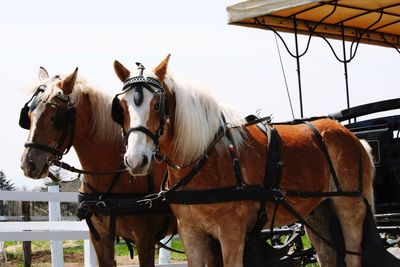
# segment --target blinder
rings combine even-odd
[[[19,124],[21,128],[29,130],[31,125],[30,117],[29,117],[28,113],[31,111],[35,110],[37,106],[41,99],[40,95],[44,92],[47,86],[45,85],[40,85],[36,90],[35,92],[28,102],[26,102],[20,112],[19,123]]]
[[[36,91],[32,97],[23,107],[20,112],[19,124],[21,128],[29,130],[31,125],[31,121],[29,116],[29,112],[31,112],[35,110],[38,104],[41,100],[40,96],[46,88],[46,85],[41,85]],[[57,130],[62,131],[66,131],[68,128],[68,121],[75,121],[75,107],[69,107],[63,108],[57,106],[55,115],[52,119],[53,123],[53,127]],[[56,96],[68,105],[69,101],[69,97],[61,94],[59,94]]]
[[[75,121],[75,116],[76,116],[75,112],[76,112],[74,107],[70,107],[65,109],[63,108],[57,108],[54,117],[53,121],[53,125],[56,130],[63,131],[67,131],[68,129],[68,122],[73,121]]]
[[[135,90],[134,97],[134,102],[136,106],[140,106],[142,104],[144,96],[143,95],[143,91],[142,87],[138,86],[137,86]]]
[[[116,95],[113,100],[112,103],[112,111],[111,115],[113,120],[117,123],[123,127],[124,119],[123,109],[120,103],[120,101],[118,97],[118,95]]]

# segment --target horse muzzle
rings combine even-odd
[[[124,162],[125,164],[128,168],[131,174],[131,175],[138,176],[144,176],[148,174],[150,166],[150,161],[147,155],[140,154],[139,155],[135,155],[131,156],[127,155],[124,156]]]
[[[48,176],[49,168],[47,162],[48,154],[50,153],[38,153],[30,149],[25,149],[21,159],[21,168],[23,171],[25,176],[34,179],[40,179],[45,178]]]

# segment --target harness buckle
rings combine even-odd
[[[284,199],[287,193],[279,190],[280,189],[272,189],[272,193],[273,197],[276,201],[280,201]]]
[[[144,205],[148,205],[149,210],[151,207],[152,209],[153,204],[153,202],[152,204],[153,200],[149,198],[147,199],[137,200],[138,203]]]
[[[165,194],[169,191],[163,190],[158,193],[158,197],[160,197],[162,202],[166,201],[166,197]]]
[[[159,149],[157,149],[153,151],[153,159],[154,159],[156,163],[160,164],[164,162],[166,158],[166,156],[164,155],[159,154]]]
[[[63,163],[64,164],[61,160],[61,159],[60,157],[59,159],[57,155],[57,159],[53,159],[49,160],[48,158],[47,163],[47,164],[49,167],[51,171],[56,172],[60,172],[63,167]],[[55,166],[58,166],[58,169],[51,168]],[[58,165],[55,163],[58,162]]]
[[[100,201],[98,202],[97,202],[95,207],[97,211],[98,210],[106,207],[106,203],[104,201]]]

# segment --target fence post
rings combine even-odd
[[[50,241],[51,247],[51,254],[52,266],[55,267],[64,267],[63,250],[62,240],[52,240]],[[61,221],[61,213],[60,202],[56,201],[49,201],[49,221]],[[57,185],[50,185],[52,186],[48,186],[48,192],[59,192],[59,186]]]
[[[23,245],[22,243],[23,249],[23,255],[24,267],[30,267],[31,265],[31,241],[23,241]],[[27,201],[23,201],[21,202],[22,216],[22,221],[30,221],[31,219],[30,214],[31,216],[31,212],[30,210],[31,206],[31,202]]]
[[[170,262],[171,257],[171,253],[170,251],[163,248],[160,248],[159,253],[159,264],[169,264]],[[165,236],[160,242],[164,244],[169,247],[171,247],[171,236]]]
[[[84,267],[93,267],[97,266],[97,259],[95,251],[93,244],[90,239],[88,240],[84,240]]]

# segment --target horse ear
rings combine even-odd
[[[49,78],[49,75],[47,71],[44,67],[40,66],[38,76],[39,80],[41,81]]]
[[[72,74],[71,74],[58,84],[59,87],[63,90],[64,94],[68,95],[68,94],[72,93],[76,80],[77,76],[78,68],[78,66]]]
[[[114,68],[115,72],[119,79],[123,82],[130,76],[130,71],[123,66],[118,60],[115,60],[114,63]]]
[[[166,55],[168,56],[154,69],[155,76],[156,75],[160,81],[163,81],[167,71],[167,68],[170,56],[172,55],[170,54]]]

